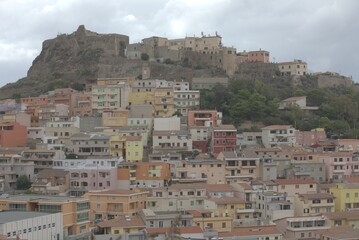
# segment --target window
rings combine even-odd
[[[226,228],[226,223],[224,222],[222,222],[222,228]]]
[[[173,206],[173,202],[171,201],[169,201],[169,206]]]

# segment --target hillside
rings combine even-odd
[[[36,58],[28,71],[27,76],[14,83],[9,83],[0,89],[0,98],[3,99],[15,96],[20,97],[35,96],[58,87],[70,87],[78,84],[84,84],[87,79],[132,76],[137,77],[141,75],[143,65],[149,66],[151,70],[151,77],[170,80],[181,79],[189,81],[192,77],[207,76],[225,76],[224,71],[214,67],[199,68],[185,67],[180,65],[168,64],[164,64],[139,60],[130,60],[125,57],[125,49],[129,42],[129,37],[124,35],[116,34],[100,34],[87,30],[81,25],[73,34],[62,34],[53,39],[43,41],[41,53]]]

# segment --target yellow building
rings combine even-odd
[[[149,104],[153,104],[154,100],[154,93],[152,92],[133,92],[129,93],[129,104],[132,105],[138,105]]]
[[[335,211],[343,211],[351,209],[355,209],[359,208],[359,184],[357,183],[353,183],[345,182],[343,183],[339,183],[338,185],[337,183],[335,187],[330,188],[330,191],[335,198]]]
[[[124,138],[119,135],[112,135],[110,138],[110,152],[111,156],[118,157],[123,157],[125,154],[125,142],[126,144],[125,138]]]
[[[140,216],[121,216],[118,218],[104,221],[97,224],[97,225],[100,229],[100,231],[104,234],[120,234],[137,233],[141,231],[146,228],[146,225]]]
[[[124,156],[125,160],[131,162],[142,161],[143,155],[143,146],[142,137],[140,136],[127,136],[125,137],[126,141],[126,156]]]
[[[205,229],[206,228],[215,230],[221,233],[222,232],[231,232],[232,228],[232,226],[233,218],[223,215],[219,214],[214,211],[210,210],[191,210],[189,211],[193,216],[193,221],[196,225],[202,227],[200,228]]]
[[[118,189],[120,190],[110,190],[92,191],[88,192],[83,196],[90,201],[90,220],[95,222],[100,220],[111,219],[116,218],[122,215],[127,215],[131,216],[136,214],[140,211],[146,207],[146,199],[149,192],[142,190],[138,189],[132,190]]]
[[[128,120],[128,110],[114,109],[112,110],[103,110],[102,117],[102,123],[103,127],[116,127],[127,126]]]
[[[174,92],[173,88],[156,88],[154,92],[154,100],[155,116],[158,117],[171,117],[174,113],[174,102],[173,98],[174,96]]]
[[[40,195],[15,195],[5,198],[0,198],[0,211],[10,210],[15,211],[27,211],[50,212],[54,213],[57,212],[61,212],[63,216],[63,227],[65,239],[75,239],[82,240],[89,239],[91,234],[89,228],[90,223],[89,216],[89,209],[90,203],[88,199],[80,198],[54,196]]]

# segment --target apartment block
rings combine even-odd
[[[143,159],[143,146],[142,137],[140,136],[126,136],[125,139],[125,147],[126,155],[124,156],[125,160],[131,162],[135,162],[142,161]]]
[[[70,139],[71,139],[71,144],[72,152],[77,155],[80,156],[87,157],[94,156],[102,156],[106,157],[110,156],[110,136],[105,135],[101,134],[91,133],[92,134],[84,133],[76,133],[78,134],[73,134]]]
[[[10,123],[3,122],[5,123],[0,123],[0,147],[23,147],[27,145],[27,127],[23,126],[16,122],[8,122]]]
[[[184,152],[188,152],[192,151],[192,141],[191,137],[187,131],[154,131],[153,134],[153,151],[156,152],[167,152],[171,151]]]
[[[294,200],[295,212],[295,216],[306,216],[315,215],[321,213],[329,213],[334,212],[334,206],[335,198],[333,195],[326,193],[312,193],[310,194],[299,194],[295,196]]]
[[[169,163],[161,162],[123,162],[118,165],[117,174],[117,186],[124,189],[135,188],[154,188],[166,186],[168,185],[171,178],[170,165]]]
[[[92,93],[90,92],[76,92],[78,93],[73,93],[71,96],[71,106],[70,110],[71,116],[92,116]]]
[[[232,151],[230,152],[224,151],[218,154],[217,159],[221,160],[225,165],[226,178],[226,182],[229,183],[239,182],[245,180],[251,180],[259,177],[259,166],[260,158],[252,158],[240,157],[236,152]]]
[[[174,108],[175,112],[177,112],[183,115],[183,116],[187,116],[189,110],[198,109],[199,109],[200,101],[200,92],[197,90],[175,90],[173,99],[174,103]]]
[[[221,161],[213,159],[211,160],[191,160],[183,161],[179,162],[175,169],[175,173],[172,179],[173,182],[178,183],[198,183],[217,184],[221,184],[225,183],[225,164]]]
[[[61,150],[57,150],[37,149],[28,149],[23,151],[21,155],[22,157],[22,161],[24,162],[33,163],[34,165],[34,174],[36,174],[40,171],[46,169],[52,169],[54,160],[64,159],[66,158],[65,153]]]
[[[270,125],[272,126],[267,126],[263,128],[262,129],[262,142],[265,148],[272,148],[276,146],[285,145],[292,146],[297,143],[296,142],[295,133],[296,129],[289,125]]]
[[[146,199],[149,192],[139,189],[130,190],[122,189],[118,189],[114,190],[108,190],[88,191],[83,197],[89,199],[90,203],[90,220],[97,222],[117,218],[124,215],[131,216],[135,215],[141,211],[141,210],[146,208]]]
[[[211,152],[216,155],[217,155],[221,152],[226,151],[233,151],[233,152],[237,150],[236,138],[237,130],[234,125],[221,125],[219,126],[213,126],[212,129],[212,135]]]
[[[171,186],[152,189],[152,195],[147,198],[147,208],[156,211],[167,211],[200,210],[204,210],[204,200],[207,199],[206,193],[206,189],[197,185],[191,184],[176,184]]]
[[[155,111],[155,116],[158,117],[171,117],[174,113],[175,112],[174,107],[174,92],[173,88],[156,88],[154,91],[154,101],[153,103]]]
[[[359,180],[356,178],[349,178],[344,181],[346,182],[336,184],[335,186],[330,188],[330,192],[335,198],[335,211],[337,212],[355,209],[359,208]]]
[[[278,186],[278,193],[285,193],[287,197],[288,201],[289,199],[293,204],[294,200],[294,196],[297,194],[301,194],[316,193],[318,190],[318,186],[317,182],[313,179],[279,179],[277,180]]]
[[[51,213],[62,213],[63,228],[62,232],[65,239],[74,239],[89,240],[91,234],[89,228],[90,223],[89,218],[89,209],[90,205],[89,200],[81,198],[66,197],[42,195],[10,195],[5,198],[0,198],[0,209],[3,211],[7,210],[14,211],[23,211],[30,212],[28,211]],[[47,224],[52,222],[47,222],[45,229]]]
[[[334,152],[332,153],[328,153],[319,155],[319,157],[318,161],[325,164],[326,166],[327,176],[327,180],[330,180],[336,182],[340,181],[340,180],[350,176],[355,173],[355,170],[353,166],[353,154],[350,152]]]
[[[265,192],[263,192],[258,194],[257,199],[257,210],[260,214],[260,216],[264,218],[269,219],[272,221],[285,218],[292,217],[294,216],[294,205],[287,199],[287,195],[284,193],[280,193],[269,191]]]
[[[70,184],[69,175],[69,171],[66,171],[62,169],[44,169],[38,173],[36,177],[36,181],[33,182],[32,187],[32,191],[38,194],[53,195],[67,195]]]
[[[221,125],[222,121],[222,113],[218,112],[215,110],[189,110],[187,119],[188,117],[187,123],[189,127],[198,126],[202,127],[204,126],[208,127]]]

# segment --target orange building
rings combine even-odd
[[[146,199],[149,192],[147,191],[143,191],[140,189],[129,190],[125,189],[120,189],[116,190],[111,190],[91,191],[86,193],[83,197],[89,199],[90,203],[90,220],[95,222],[100,221],[107,219],[111,219],[116,218],[123,215],[128,215],[130,216],[135,215],[141,210],[146,208]]]
[[[119,164],[117,172],[118,180],[118,186],[125,189],[132,188],[162,187],[167,186],[170,179],[171,179],[170,164],[161,162],[135,162],[131,163],[128,162]]]
[[[0,147],[23,147],[27,145],[27,127],[23,126],[18,123],[14,122],[9,122],[11,123],[0,123]]]
[[[34,97],[22,98],[21,99],[20,101],[21,105],[32,106],[38,106],[47,105],[48,103],[48,97],[46,96],[42,96],[38,97]]]
[[[72,116],[91,116],[92,114],[92,93],[90,92],[80,92],[76,93],[73,93],[71,96],[71,105],[70,112]]]

